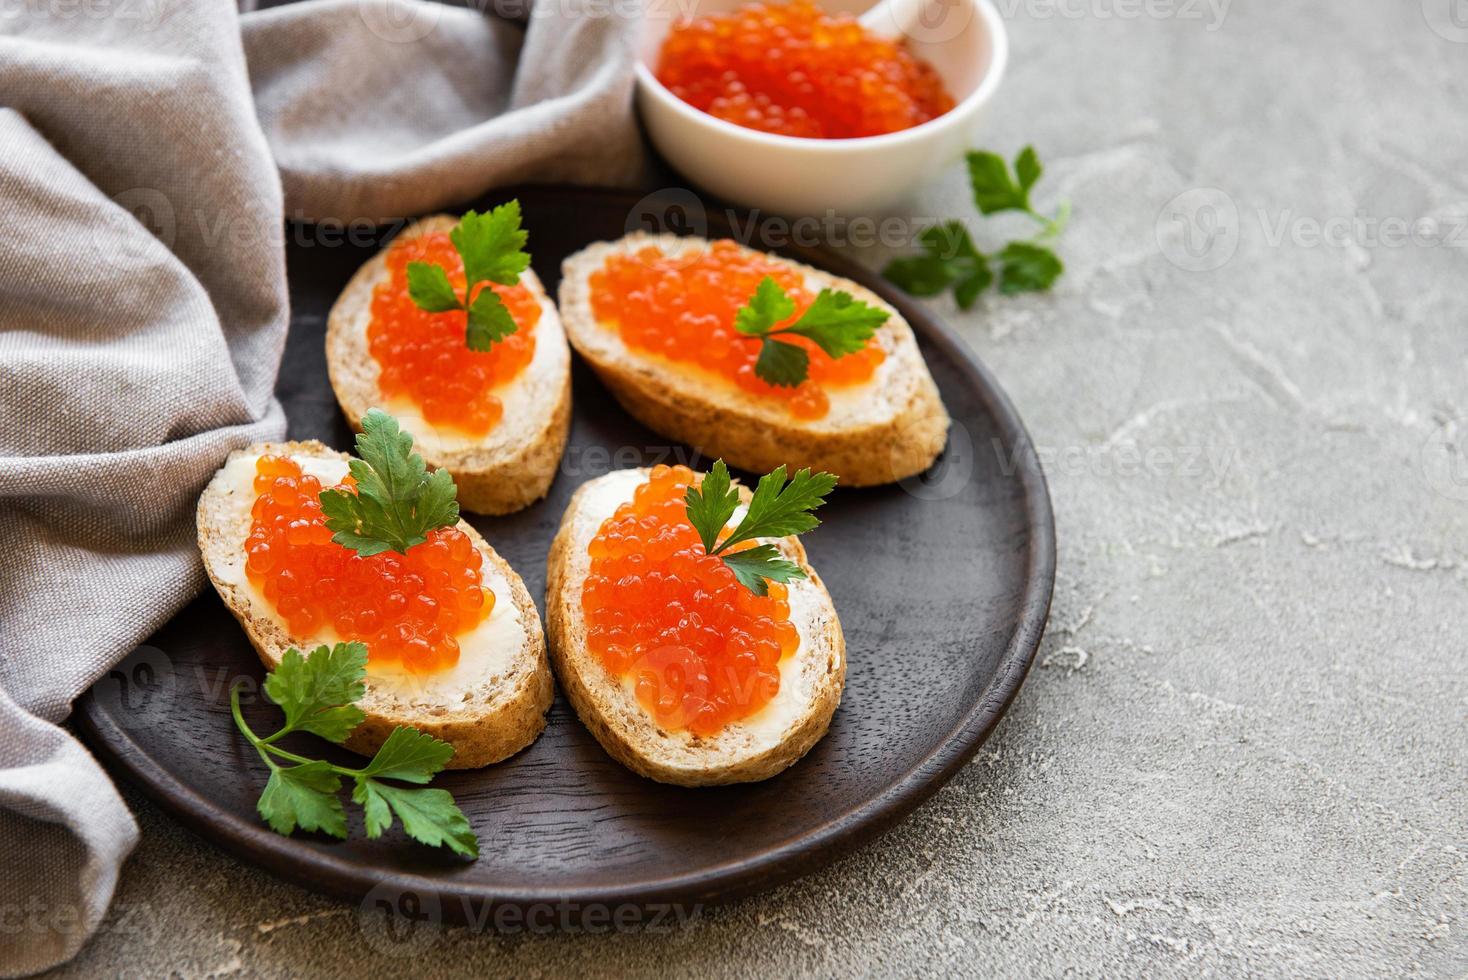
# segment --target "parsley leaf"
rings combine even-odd
[[[846,292],[821,289],[816,298],[789,331],[809,338],[833,359],[859,352],[890,315],[887,311],[857,300]]]
[[[1036,212],[1030,202],[1030,193],[1045,171],[1033,147],[1027,145],[1015,159],[1013,169],[1000,155],[986,151],[972,151],[966,156],[975,204],[983,215],[1012,210],[1022,211],[1042,227],[1032,240],[1011,242],[997,254],[985,255],[975,246],[962,222],[952,221],[925,229],[918,239],[924,254],[895,258],[883,269],[883,277],[914,296],[935,296],[951,288],[958,307],[968,309],[995,280],[993,265],[998,263],[1001,294],[1048,290],[1065,269],[1062,262],[1045,244],[1063,231],[1070,214],[1070,203],[1062,201],[1052,217]]]
[[[1047,248],[1029,242],[1010,242],[997,256],[1002,265],[1000,281],[1000,291],[1007,295],[1025,291],[1044,291],[1050,288],[1063,271],[1064,266],[1057,256]]]
[[[685,494],[685,504],[690,523],[699,534],[706,551],[712,553],[716,550],[719,536],[738,508],[740,497],[738,491],[732,487],[729,471],[723,460],[719,458],[698,485],[688,485]]]
[[[809,354],[804,348],[780,340],[766,339],[762,345],[755,364],[755,374],[768,384],[784,387],[797,387],[807,378],[809,363]]]
[[[925,229],[918,240],[927,254],[893,260],[883,271],[884,277],[913,295],[926,296],[937,295],[952,286],[957,304],[963,309],[969,309],[980,293],[993,282],[993,274],[986,256],[979,252],[962,223],[953,221]]]
[[[256,810],[272,829],[286,836],[298,828],[347,838],[345,811],[338,795],[345,778],[354,780],[353,800],[363,807],[368,837],[376,838],[391,826],[395,813],[410,837],[433,846],[446,846],[463,856],[478,857],[478,843],[470,825],[447,791],[440,789],[407,789],[381,780],[391,779],[420,785],[428,783],[453,757],[452,745],[408,727],[396,727],[366,767],[355,769],[304,757],[278,746],[279,739],[296,732],[309,732],[341,742],[366,717],[355,703],[365,694],[366,650],[361,643],[342,643],[330,648],[322,646],[306,657],[292,647],[265,681],[265,692],[285,712],[286,722],[276,733],[261,738],[242,718],[239,682],[231,689],[231,711],[236,725],[271,771]]]
[[[820,522],[811,512],[822,504],[837,482],[836,476],[825,472],[813,474],[809,469],[799,469],[786,485],[786,468],[783,464],[759,480],[744,518],[720,547],[725,548],[732,544],[761,537],[779,537],[802,534],[818,526]]]
[[[357,486],[356,492],[334,488],[323,490],[319,496],[327,528],[334,532],[332,540],[366,557],[394,549],[401,553],[425,541],[428,531],[456,524],[459,516],[455,484],[446,469],[429,473],[422,457],[412,451],[413,440],[390,415],[374,407],[361,420],[362,431],[356,438],[357,456],[348,465]]]
[[[322,644],[306,658],[294,647],[286,652],[279,667],[268,676],[264,685],[266,694],[285,714],[287,728],[308,731],[339,744],[365,719],[365,714],[355,704],[365,693],[364,677],[368,651],[361,642],[339,643],[332,649]]]
[[[407,276],[410,299],[419,307],[430,312],[441,312],[463,308],[442,266],[423,262],[410,262],[407,266]]]
[[[798,564],[785,559],[773,545],[763,544],[732,552],[730,546],[763,537],[782,537],[800,534],[820,525],[812,511],[820,506],[838,480],[832,473],[812,474],[809,469],[802,469],[786,484],[786,468],[782,465],[759,481],[741,521],[721,543],[720,536],[738,509],[739,493],[732,488],[727,466],[719,459],[698,486],[689,486],[685,495],[685,508],[690,523],[698,533],[708,554],[720,556],[741,584],[759,596],[767,594],[767,581],[783,582],[806,576]]]
[[[410,783],[425,784],[446,765],[453,755],[453,748],[449,744],[410,727],[400,726],[395,728],[363,771],[370,777],[398,779]]]
[[[890,315],[887,311],[858,300],[843,291],[823,289],[801,316],[787,326],[776,327],[794,313],[795,303],[771,276],[765,276],[745,305],[735,313],[734,327],[742,335],[762,338],[762,346],[755,365],[755,374],[771,385],[794,387],[804,382],[808,374],[809,356],[805,349],[773,338],[786,334],[806,337],[834,359],[860,351]]]
[[[737,332],[751,336],[762,336],[770,332],[777,323],[792,316],[795,311],[795,304],[772,277],[766,275],[758,285],[755,293],[744,307],[737,311],[734,323]]]
[[[1030,211],[1028,194],[1029,186],[1014,178],[1006,161],[997,154],[989,151],[971,151],[966,156],[974,201],[980,212],[986,215],[1007,210]]]
[[[1026,146],[1015,160],[1015,171],[1021,188],[1027,193],[1035,184],[1043,173],[1043,169],[1036,152],[1032,146]]]
[[[473,351],[488,351],[496,343],[515,333],[518,327],[508,310],[489,284],[515,285],[530,263],[530,255],[523,250],[529,236],[521,226],[521,210],[518,200],[512,200],[485,213],[468,211],[450,232],[449,237],[462,262],[465,280],[464,295],[461,299],[451,284],[443,267],[433,263],[411,262],[407,267],[409,295],[416,306],[429,312],[467,311],[466,344]]]
[[[521,208],[517,199],[513,199],[484,214],[468,211],[449,235],[462,260],[467,284],[471,288],[479,282],[488,281],[504,285],[514,285],[529,266],[530,256],[523,250],[528,240],[528,233],[521,228]]]
[[[257,804],[257,811],[273,830],[283,835],[290,835],[298,826],[305,831],[320,831],[344,840],[347,836],[344,808],[337,794],[341,785],[341,778],[328,763],[315,761],[291,767],[274,767]]]
[[[489,350],[491,346],[516,332],[518,326],[500,296],[488,287],[481,289],[468,310],[467,342],[470,349],[478,351]]]
[[[795,563],[784,558],[773,545],[765,544],[725,554],[722,559],[734,574],[739,582],[756,595],[765,596],[768,592],[767,581],[787,582],[793,579],[806,577],[806,573]]]
[[[391,826],[393,814],[402,822],[404,831],[415,840],[431,846],[446,846],[460,855],[475,858],[479,855],[478,841],[466,819],[447,791],[440,789],[405,789],[367,778],[358,778],[353,791],[353,800],[363,806],[369,838],[375,838]]]
[[[939,295],[957,280],[958,274],[952,263],[930,254],[895,258],[890,261],[881,273],[885,278],[913,296],[929,297]]]

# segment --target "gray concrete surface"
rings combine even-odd
[[[1039,198],[1071,197],[1077,213],[1062,246],[1070,269],[1053,296],[991,299],[954,320],[1011,392],[1048,461],[1061,556],[1053,617],[1036,669],[1003,726],[967,769],[896,831],[832,868],[664,935],[502,937],[450,929],[413,961],[382,961],[363,940],[355,910],[286,885],[219,854],[134,797],[146,836],[127,868],[111,925],[62,975],[367,975],[379,969],[412,973],[702,975],[834,974],[1456,976],[1468,974],[1468,842],[1465,838],[1468,689],[1468,228],[1468,8],[1434,0],[1240,0],[1214,8],[1104,0],[1000,0],[1015,37],[1012,69],[981,142],[1011,152],[1033,141],[1050,167]],[[971,214],[958,168],[911,204],[916,217]],[[1458,245],[1396,242],[1392,224],[1435,215]],[[1313,241],[1310,224],[1359,220],[1349,243]],[[877,245],[858,250],[874,266],[891,253]],[[993,244],[1007,224],[974,225]]]

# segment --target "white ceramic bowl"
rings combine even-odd
[[[852,139],[817,139],[782,136],[738,126],[703,112],[677,98],[655,78],[654,71],[663,39],[679,17],[733,10],[749,0],[664,0],[652,4],[645,18],[637,67],[639,108],[650,137],[664,157],[686,177],[709,192],[741,205],[792,215],[857,214],[881,211],[895,204],[969,149],[981,114],[1000,83],[1007,62],[1008,44],[1004,24],[990,0],[951,0],[939,27],[908,40],[911,51],[931,64],[957,102],[952,110],[919,126],[885,135]],[[872,0],[821,0],[825,10],[859,15],[872,4]]]

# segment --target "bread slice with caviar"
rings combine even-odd
[[[832,599],[795,534],[749,539],[769,548],[727,553],[756,557],[732,577],[692,534],[678,538],[681,557],[665,557],[674,573],[695,580],[674,603],[654,591],[670,588],[654,544],[630,582],[616,562],[629,545],[616,523],[652,501],[654,520],[678,522],[683,488],[694,475],[683,467],[617,471],[584,484],[573,497],[549,553],[546,608],[552,660],[559,683],[583,723],[611,756],[637,773],[657,781],[691,787],[758,781],[774,776],[799,760],[825,735],[841,698],[846,670],[845,641]],[[735,486],[727,509],[749,518],[754,510],[749,490]],[[779,651],[758,652],[770,628],[759,617],[784,613],[785,626],[774,623]],[[719,493],[709,481],[721,478],[728,489],[727,472],[719,462],[700,488],[705,501]],[[763,600],[739,596],[765,573],[773,575]],[[759,673],[776,657],[778,688],[770,698]],[[715,512],[709,535],[737,524]],[[780,636],[793,626],[794,650],[786,649]],[[719,702],[705,725],[699,719],[711,699]],[[626,624],[616,646],[608,622]],[[808,474],[799,474],[786,490],[790,495]],[[813,527],[814,519],[787,528]],[[668,542],[668,531],[650,532]],[[648,609],[628,607],[641,600]]]
[[[517,201],[484,215],[468,214],[462,221],[446,215],[430,216],[407,227],[381,252],[358,270],[329,312],[326,341],[328,375],[342,410],[353,425],[371,408],[381,408],[399,418],[416,436],[419,450],[431,467],[447,469],[458,483],[460,504],[465,510],[494,516],[519,510],[545,496],[555,476],[567,438],[571,412],[570,356],[557,308],[528,264],[529,257],[515,243],[523,244]],[[513,378],[490,389],[502,405],[502,414],[487,432],[473,436],[441,417],[434,423],[424,418],[425,409],[401,392],[385,397],[379,383],[384,372],[370,349],[368,330],[372,323],[374,290],[391,279],[388,251],[429,235],[460,234],[471,216],[480,220],[473,228],[487,228],[488,245],[520,261],[491,253],[485,260],[497,278],[480,282],[517,280],[538,302],[541,314],[533,329],[534,349],[529,362]],[[513,204],[513,228],[510,239],[491,224]],[[482,334],[491,351],[498,332],[488,316]],[[467,322],[468,315],[444,304],[436,311]],[[472,357],[466,332],[465,347],[445,351],[451,356]],[[449,287],[453,300],[461,303],[462,287]],[[463,399],[449,396],[452,413]],[[474,306],[489,289],[486,285],[476,293]]]
[[[636,232],[616,241],[596,243],[565,259],[558,300],[567,336],[626,410],[646,426],[752,472],[767,472],[777,466],[808,467],[836,474],[844,487],[891,483],[926,470],[945,447],[949,418],[908,323],[880,297],[854,282],[796,262],[729,243],[712,243],[704,239]],[[754,372],[771,386],[742,385],[725,372],[687,360],[687,349],[696,345],[745,345],[752,360],[761,327],[757,316],[747,329],[740,326],[746,313],[711,314],[689,328],[676,359],[626,342],[626,324],[598,320],[592,278],[614,258],[626,260],[647,249],[657,249],[667,261],[660,266],[661,286],[674,295],[696,278],[716,273],[722,255],[782,276],[818,300],[810,306],[836,315],[826,318],[826,335],[806,334],[812,339],[840,339],[842,313],[875,311],[880,324],[872,333],[868,317],[866,344],[885,355],[866,381],[821,386],[829,405],[824,414],[792,408],[803,395],[790,396],[802,354],[787,349],[800,343],[776,330],[760,343]],[[646,302],[625,303],[628,318],[648,316]],[[767,332],[786,316],[768,315],[762,327]],[[805,345],[809,356],[816,356],[819,344]]]
[[[543,729],[554,690],[539,615],[523,581],[474,528],[451,513],[441,530],[429,533],[453,542],[460,534],[480,557],[463,562],[479,569],[479,583],[493,594],[493,605],[481,620],[455,636],[459,654],[452,664],[437,663],[438,670],[411,671],[403,659],[390,663],[373,654],[374,640],[360,636],[345,637],[325,621],[307,631],[293,627],[281,610],[284,593],[276,580],[277,602],[267,597],[266,574],[247,571],[257,497],[256,482],[261,457],[286,457],[328,489],[346,478],[351,457],[314,441],[255,445],[233,452],[202,493],[197,508],[198,542],[210,581],[244,630],[266,667],[273,670],[292,646],[309,655],[316,646],[360,638],[369,647],[366,693],[358,703],[367,716],[343,744],[355,752],[371,756],[397,726],[410,726],[451,744],[455,751],[448,768],[476,768],[504,759],[532,743]],[[340,593],[324,593],[359,624],[372,617],[381,630],[392,625],[387,607],[398,600],[387,594],[384,604],[345,586]],[[333,562],[332,548],[348,549],[325,537],[330,529],[314,529],[313,552],[297,552],[274,567],[290,568],[289,562]],[[300,502],[304,519],[320,512]],[[405,556],[392,555],[401,567]],[[379,595],[392,585],[376,586]],[[425,594],[433,587],[419,582]],[[447,601],[440,590],[435,601]],[[421,618],[409,630],[420,630]],[[319,588],[321,577],[309,578]],[[405,601],[418,602],[416,592]]]

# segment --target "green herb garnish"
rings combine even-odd
[[[1063,263],[1046,244],[1062,232],[1071,213],[1068,202],[1062,202],[1052,217],[1034,210],[1029,193],[1044,172],[1034,148],[1026,146],[1014,161],[1013,171],[1001,156],[988,151],[973,151],[966,156],[975,205],[984,216],[1005,211],[1020,211],[1040,223],[1041,229],[1033,239],[1012,241],[996,253],[986,255],[975,246],[962,221],[952,221],[926,229],[918,238],[924,254],[893,259],[883,271],[884,277],[913,296],[935,296],[952,287],[957,306],[967,310],[994,280],[993,266],[999,266],[999,292],[1006,294],[1049,290],[1064,270]]]
[[[809,357],[805,348],[773,338],[782,335],[802,336],[812,341],[834,359],[860,351],[889,316],[888,312],[855,299],[846,292],[823,289],[800,317],[785,327],[776,327],[795,313],[795,303],[772,277],[765,276],[746,304],[736,313],[734,327],[742,335],[762,338],[762,345],[755,366],[755,374],[769,384],[788,387],[798,386],[807,378]]]
[[[259,737],[244,720],[240,706],[240,681],[231,689],[231,710],[235,723],[271,771],[256,810],[274,831],[287,836],[297,829],[322,832],[341,839],[348,837],[345,812],[339,793],[346,778],[353,782],[352,800],[363,807],[366,835],[374,840],[391,827],[395,816],[411,838],[431,846],[446,846],[463,856],[478,857],[478,840],[447,790],[398,786],[383,779],[423,786],[444,768],[455,752],[451,745],[410,727],[397,726],[365,767],[352,768],[304,757],[280,747],[277,741],[294,732],[308,732],[341,744],[366,717],[356,703],[364,695],[367,651],[361,642],[321,646],[308,656],[291,647],[263,684],[267,696],[285,713],[285,725],[269,736]]]
[[[807,576],[800,566],[784,558],[771,543],[737,551],[728,551],[733,545],[764,537],[782,537],[801,534],[821,524],[813,514],[836,484],[836,476],[825,472],[813,474],[809,469],[798,470],[787,486],[784,464],[760,479],[744,516],[732,532],[720,542],[720,536],[740,504],[740,493],[732,486],[729,471],[722,460],[717,460],[698,486],[689,485],[684,498],[689,522],[696,529],[708,554],[721,557],[740,583],[757,595],[767,595],[767,581],[784,582]]]
[[[464,297],[460,298],[450,283],[445,268],[434,263],[410,262],[407,266],[409,296],[418,307],[430,312],[467,310],[466,344],[471,350],[486,351],[515,332],[517,325],[499,296],[488,284],[515,285],[530,263],[530,255],[523,250],[529,236],[521,227],[521,212],[518,200],[512,200],[486,213],[468,211],[450,233],[450,238],[462,261],[466,283]]]
[[[327,528],[334,532],[332,540],[366,557],[390,550],[406,553],[412,546],[425,542],[428,531],[456,524],[459,518],[455,481],[445,469],[429,473],[422,457],[412,451],[413,440],[389,414],[373,408],[361,419],[362,432],[356,436],[357,457],[348,464],[357,485],[356,492],[334,488],[321,491],[320,500]]]

